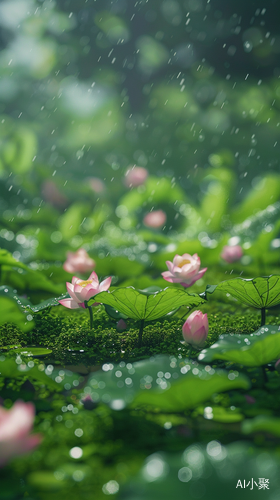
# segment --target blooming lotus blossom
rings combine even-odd
[[[186,253],[181,256],[176,254],[172,262],[170,261],[166,261],[166,264],[169,270],[161,273],[164,279],[169,282],[175,283],[179,283],[186,288],[192,285],[203,276],[207,269],[207,268],[200,269],[200,259],[197,254],[191,255]]]
[[[191,345],[197,348],[203,347],[208,334],[209,325],[208,324],[208,319],[207,314],[203,314],[200,310],[197,310],[190,314],[190,315],[187,319],[182,328],[183,337],[186,342]]]
[[[41,442],[42,438],[40,434],[30,434],[33,425],[35,413],[35,409],[33,403],[25,403],[21,401],[16,401],[12,408],[8,410],[0,407],[0,466],[2,466],[14,457],[21,455],[33,449]]]
[[[103,291],[107,291],[110,287],[112,278],[110,276],[100,283],[99,282],[97,274],[93,271],[87,280],[83,280],[74,276],[72,279],[72,283],[67,282],[66,285],[67,290],[71,298],[68,298],[59,300],[60,304],[70,309],[75,309],[80,307],[85,308],[84,301],[88,301],[90,298]],[[97,305],[100,303],[95,303],[91,305]]]
[[[81,248],[75,252],[67,252],[67,260],[64,262],[63,267],[64,270],[72,274],[76,272],[82,273],[87,272],[91,270],[95,267],[95,261],[89,257],[85,249]]]
[[[128,187],[137,187],[143,184],[148,176],[148,172],[145,168],[141,167],[133,166],[133,167],[128,169],[125,175],[125,185]]]
[[[160,210],[155,210],[157,211],[152,211],[145,216],[143,220],[144,225],[148,226],[146,227],[158,228],[164,225],[166,221],[166,214],[164,211]]]
[[[222,251],[221,256],[227,263],[232,263],[238,260],[242,257],[243,253],[242,247],[239,245],[235,245],[233,246],[224,246]]]

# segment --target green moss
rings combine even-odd
[[[146,323],[143,335],[143,344],[141,348],[138,347],[138,340],[139,322],[127,319],[127,329],[121,333],[117,332],[116,327],[117,321],[108,316],[101,305],[93,309],[94,328],[89,330],[89,318],[84,310],[78,310],[72,311],[59,306],[34,314],[35,326],[32,332],[23,333],[15,325],[3,325],[0,330],[0,347],[33,345],[47,347],[52,350],[52,358],[47,361],[66,365],[83,364],[87,366],[98,365],[107,361],[134,360],[157,354],[187,354],[189,346],[182,344],[182,326],[185,320],[183,307],[176,315],[153,322]],[[208,314],[209,324],[209,332],[206,344],[206,348],[216,342],[221,334],[232,333],[249,334],[260,327],[260,318],[258,313],[253,314],[248,310],[242,310],[236,313],[236,304],[234,313],[224,307],[222,311],[218,312],[219,303],[209,301],[204,304],[201,309]],[[279,317],[268,313],[267,318],[267,324],[279,324]]]

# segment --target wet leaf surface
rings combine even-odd
[[[101,292],[88,301],[89,305],[97,301],[109,305],[120,312],[133,319],[151,321],[159,318],[165,315],[169,312],[183,305],[191,307],[197,307],[205,301],[196,294],[190,294],[186,291],[174,288],[167,288],[161,291],[150,294],[149,292],[142,293],[136,290],[132,287],[126,288],[118,288],[111,292]]]
[[[170,356],[157,356],[150,359],[133,363],[127,363],[122,362],[117,365],[110,363],[104,364],[101,371],[94,373],[89,379],[86,393],[96,402],[102,401],[108,404],[112,409],[120,410],[128,405],[134,408],[144,407],[152,411],[179,412],[195,407],[211,397],[213,393],[217,393],[236,388],[248,389],[250,385],[249,379],[242,374],[238,374],[230,379],[226,371],[216,370],[200,365],[189,360]]]
[[[245,304],[259,309],[272,307],[280,304],[280,275],[272,275],[267,277],[258,277],[251,279],[245,279],[240,277],[230,280],[222,282],[217,285],[207,285],[205,292],[211,294],[217,291],[228,293],[241,302]]]
[[[247,366],[261,366],[266,364],[279,357],[280,355],[280,326],[275,326],[267,325],[248,335],[234,334],[231,334],[222,335],[218,341],[209,348],[202,351],[198,357],[199,361],[207,363],[220,359],[221,360],[229,361]]]

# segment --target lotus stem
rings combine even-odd
[[[88,302],[86,301],[84,301],[85,307],[86,308],[88,309],[90,318],[90,328],[92,331],[93,327],[93,314],[92,307],[90,306],[88,306]]]
[[[90,328],[92,331],[93,327],[93,314],[92,307],[90,306],[88,307],[90,318]]]
[[[194,307],[190,307],[187,311],[187,312],[182,315],[180,319],[182,319],[186,317],[192,310]]]
[[[143,318],[140,322],[140,326],[138,336],[138,347],[141,347],[142,345],[142,338],[144,326],[144,322]]]
[[[262,365],[262,370],[264,382],[265,385],[268,381],[267,373],[266,372],[265,367],[266,366]]]
[[[189,356],[190,360],[193,352],[193,347],[191,344],[190,347],[188,354],[188,358]]]
[[[265,308],[262,308],[261,311],[261,326],[264,326],[266,321],[266,315]]]

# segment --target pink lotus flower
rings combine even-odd
[[[83,280],[78,278],[74,276],[72,279],[72,283],[67,282],[66,285],[67,290],[71,298],[59,300],[60,304],[70,309],[75,309],[80,307],[85,308],[84,301],[88,301],[90,298],[103,291],[107,291],[110,287],[112,278],[110,277],[107,278],[99,284],[98,275],[93,271],[87,280]],[[100,303],[95,303],[91,305],[97,305]]]
[[[166,215],[164,211],[160,210],[155,210],[157,211],[152,211],[145,216],[143,220],[144,225],[148,226],[146,227],[158,228],[164,225],[166,221]]]
[[[207,314],[203,314],[200,310],[197,310],[190,314],[190,315],[187,319],[182,328],[183,337],[186,342],[197,348],[203,347],[208,334],[209,325],[208,324],[208,319]]]
[[[67,260],[64,262],[63,267],[64,270],[72,274],[76,272],[82,273],[87,272],[91,270],[95,267],[95,261],[89,257],[85,249],[81,248],[75,252],[67,252]]]
[[[236,245],[232,246],[224,246],[222,251],[221,256],[227,263],[231,263],[236,261],[240,259],[242,257],[243,253],[242,247],[239,245]]]
[[[40,434],[31,435],[30,432],[32,429],[35,413],[35,409],[33,403],[25,403],[17,400],[11,409],[7,410],[1,407],[0,408],[0,467],[7,463],[10,459],[16,456],[21,455],[31,450],[35,447],[38,446],[42,439]]]
[[[196,253],[192,256],[189,254],[184,254],[181,256],[176,254],[172,262],[166,260],[166,264],[169,270],[161,273],[164,279],[169,282],[174,283],[179,283],[186,288],[192,285],[203,276],[207,269],[207,268],[200,269],[200,259]]]
[[[137,187],[143,184],[148,176],[148,172],[145,168],[141,167],[133,166],[133,167],[128,169],[125,175],[125,185],[128,187]]]

